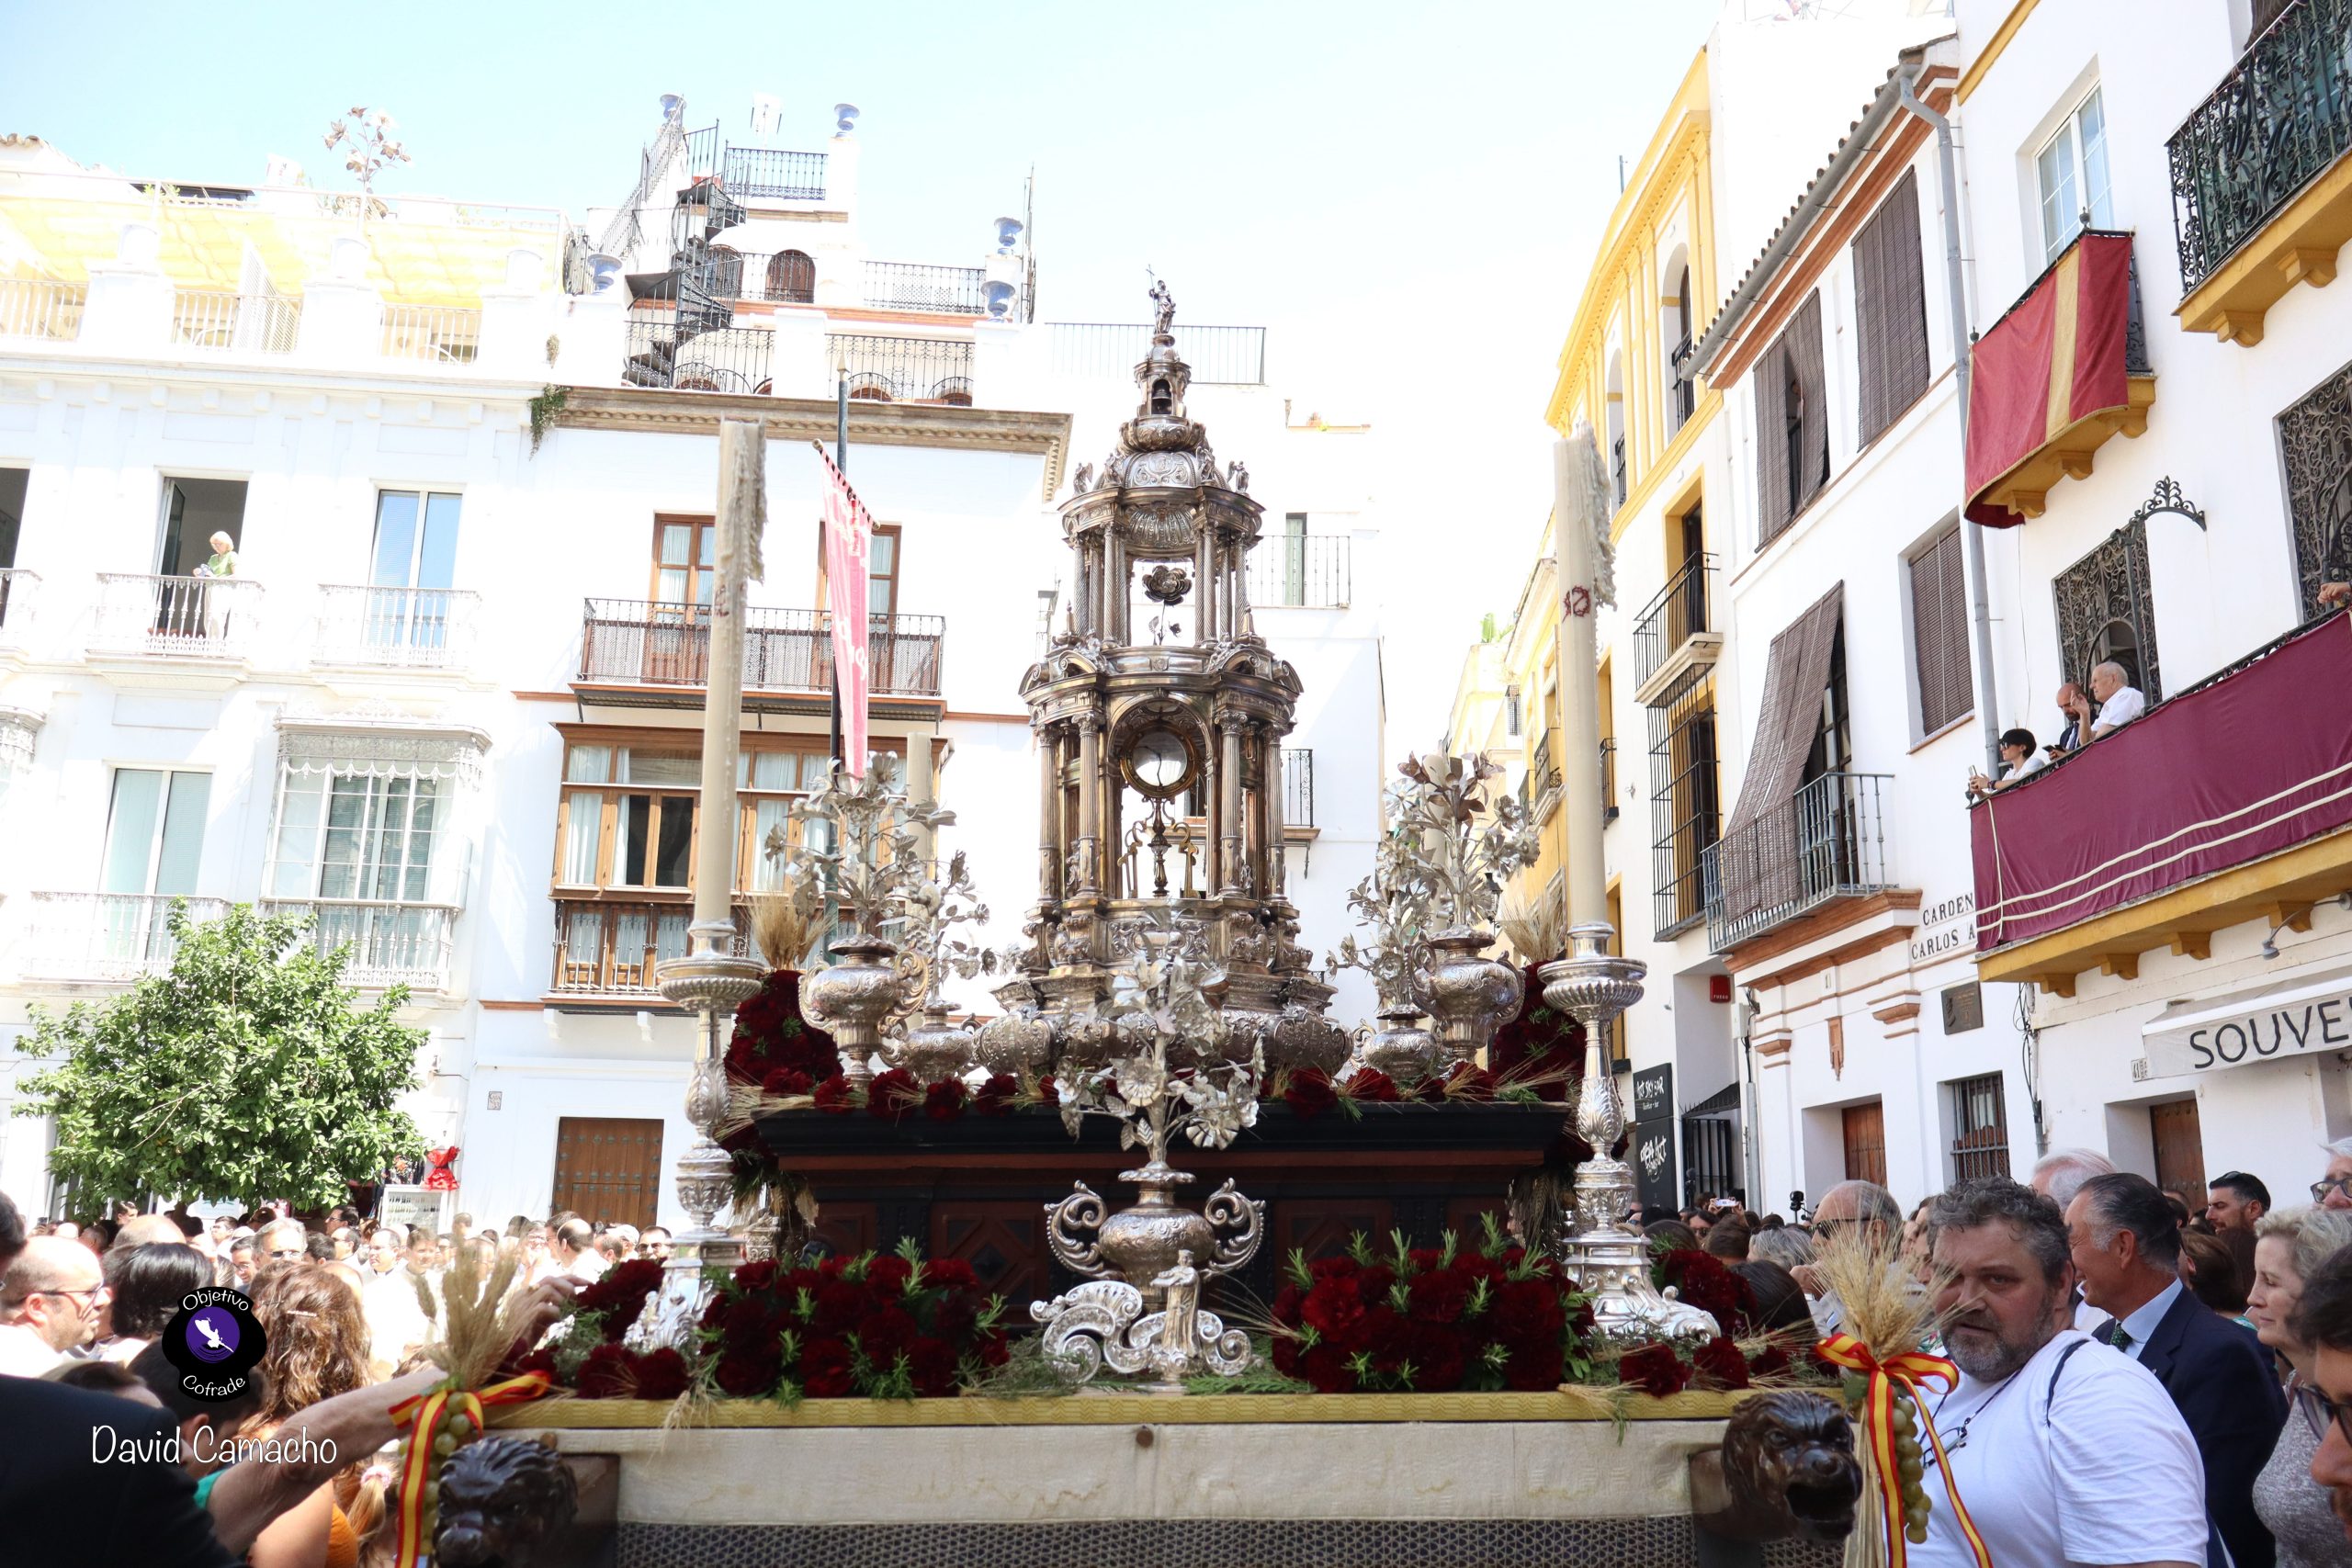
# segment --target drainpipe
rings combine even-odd
[[[1916,94],[1914,85],[1920,65],[1906,59],[1897,76],[1899,106],[1932,128],[1935,133],[1946,245],[1947,293],[1963,457],[1968,426],[1972,367],[1963,276],[1953,136],[1949,118],[1928,107]],[[1994,674],[1989,610],[1981,530],[1963,516],[1961,521],[1973,633],[1974,694],[1984,750],[1986,774],[1998,776],[2001,726],[1996,711],[1997,691]]]

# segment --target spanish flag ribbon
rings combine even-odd
[[[1867,1379],[1861,1423],[1874,1460],[1883,1497],[1889,1568],[1904,1568],[1906,1559],[1904,1500],[1898,1457],[1894,1450],[1894,1410],[1899,1389],[1916,1403],[1917,1425],[1935,1452],[1951,1509],[1979,1568],[1992,1568],[1990,1555],[1955,1485],[1946,1450],[1918,1393],[1922,1382],[1938,1382],[1948,1388],[1957,1386],[1959,1371],[1951,1360],[1916,1350],[1881,1359],[1863,1341],[1842,1332],[1818,1343],[1822,1358]]]
[[[552,1384],[546,1373],[534,1371],[472,1391],[446,1385],[395,1404],[389,1413],[396,1426],[413,1428],[401,1466],[396,1562],[402,1568],[413,1568],[430,1547],[425,1527],[427,1488],[437,1464],[434,1443],[455,1414],[464,1416],[473,1435],[482,1431],[484,1406],[519,1403],[537,1398],[547,1393]]]

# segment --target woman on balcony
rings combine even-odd
[[[2032,732],[2018,727],[2004,732],[1999,739],[1999,753],[2004,765],[1998,779],[1989,779],[1981,772],[1972,773],[1967,788],[1969,798],[1973,802],[2023,780],[2046,765]]]

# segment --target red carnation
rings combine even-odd
[[[1318,1115],[1333,1108],[1339,1101],[1329,1077],[1317,1068],[1303,1068],[1290,1073],[1283,1098],[1299,1118],[1303,1120]]]
[[[1556,1283],[1535,1279],[1506,1282],[1496,1290],[1492,1319],[1493,1330],[1497,1337],[1514,1348],[1557,1345],[1566,1328],[1566,1313]]]
[[[1352,1258],[1343,1254],[1311,1260],[1308,1265],[1310,1275],[1316,1281],[1349,1278],[1357,1274],[1360,1267]]]
[[[929,1119],[944,1122],[956,1120],[963,1114],[967,1101],[967,1087],[961,1079],[950,1078],[931,1084],[923,1094],[923,1110]]]
[[[1411,1388],[1416,1392],[1447,1392],[1459,1387],[1464,1371],[1464,1356],[1461,1339],[1453,1332],[1432,1324],[1415,1324],[1407,1328],[1401,1348],[1404,1359],[1412,1365]]]
[[[761,1259],[741,1264],[734,1271],[730,1279],[738,1293],[763,1292],[773,1288],[779,1269],[779,1264],[774,1259]]]
[[[1376,1069],[1366,1068],[1357,1072],[1345,1082],[1345,1092],[1349,1098],[1360,1101],[1382,1103],[1396,1103],[1402,1097],[1395,1079]]]
[[[1305,1298],[1306,1291],[1295,1283],[1285,1283],[1278,1292],[1270,1309],[1272,1321],[1280,1325],[1295,1327],[1300,1323],[1299,1308]]]
[[[778,1067],[768,1072],[762,1079],[761,1086],[765,1093],[778,1098],[808,1094],[814,1086],[808,1074],[797,1068]]]
[[[833,1114],[847,1114],[856,1109],[854,1088],[844,1074],[837,1074],[818,1084],[812,1091],[815,1110]]]
[[[1352,1280],[1328,1280],[1310,1290],[1301,1308],[1302,1321],[1328,1343],[1357,1348],[1358,1337],[1363,1333],[1364,1308]]]
[[[865,1315],[869,1306],[869,1294],[864,1286],[833,1278],[823,1283],[815,1291],[810,1324],[819,1333],[840,1336],[852,1330]]]
[[[872,1258],[866,1269],[866,1282],[876,1292],[888,1297],[896,1297],[914,1275],[914,1266],[902,1257],[893,1254],[884,1254]]]
[[[854,1356],[848,1345],[839,1338],[813,1338],[804,1348],[799,1364],[804,1394],[811,1398],[839,1398],[851,1394]]]
[[[910,1072],[903,1068],[892,1068],[874,1077],[867,1088],[867,1111],[874,1117],[894,1119],[923,1103],[924,1090]]]
[[[1358,1381],[1347,1353],[1329,1342],[1318,1344],[1306,1350],[1297,1359],[1294,1374],[1311,1384],[1317,1393],[1346,1393],[1356,1392]]]
[[[952,1346],[939,1338],[919,1336],[907,1352],[910,1371],[918,1397],[942,1397],[954,1393],[958,1368],[958,1359]]]
[[[1732,1339],[1718,1335],[1701,1346],[1693,1356],[1694,1371],[1704,1385],[1727,1390],[1744,1389],[1749,1386],[1750,1375],[1747,1361]]]
[[[633,1357],[631,1352],[618,1343],[602,1343],[593,1348],[580,1366],[574,1383],[575,1392],[582,1398],[623,1398],[634,1396],[635,1382],[632,1368]]]
[[[662,1401],[674,1400],[684,1392],[690,1380],[690,1371],[684,1356],[675,1348],[664,1347],[639,1356],[635,1364],[636,1396],[640,1399]]]
[[[1656,1397],[1663,1397],[1681,1390],[1690,1382],[1691,1371],[1668,1345],[1652,1343],[1626,1352],[1619,1361],[1618,1375],[1621,1381]]]
[[[1284,1377],[1297,1377],[1296,1367],[1301,1354],[1300,1340],[1297,1337],[1285,1333],[1278,1333],[1272,1337],[1271,1344],[1272,1359],[1274,1370]]]
[[[1792,1361],[1789,1348],[1778,1339],[1769,1343],[1749,1360],[1748,1369],[1751,1378],[1776,1377],[1787,1374],[1792,1369]]]
[[[1018,1079],[1009,1075],[999,1074],[989,1077],[972,1095],[972,1109],[980,1115],[1001,1116],[1012,1113],[1019,1089]]]
[[[918,1336],[918,1327],[911,1316],[897,1307],[885,1307],[869,1315],[855,1330],[859,1345],[877,1370],[888,1371],[899,1355],[908,1351]]]
[[[926,1260],[922,1269],[922,1281],[925,1288],[978,1290],[980,1285],[976,1273],[968,1262],[959,1258]]]
[[[1445,1099],[1485,1102],[1493,1099],[1497,1082],[1494,1075],[1470,1062],[1458,1062],[1443,1080],[1442,1092]]]
[[[762,1351],[748,1350],[731,1351],[719,1357],[714,1379],[722,1393],[738,1397],[749,1398],[764,1396],[775,1388],[782,1372],[780,1353],[774,1347]]]
[[[1556,1388],[1563,1381],[1565,1362],[1562,1348],[1555,1344],[1549,1346],[1526,1345],[1511,1348],[1505,1365],[1504,1378],[1506,1389],[1516,1392],[1544,1392]]]
[[[1410,1313],[1417,1321],[1431,1324],[1453,1324],[1460,1319],[1467,1305],[1471,1291],[1470,1282],[1464,1276],[1450,1269],[1440,1269],[1416,1275],[1408,1284]]]
[[[600,1315],[603,1337],[608,1342],[620,1340],[641,1314],[647,1301],[662,1283],[663,1269],[662,1263],[642,1258],[617,1264],[582,1290],[573,1303],[578,1314]]]
[[[932,1310],[931,1319],[933,1333],[942,1338],[952,1339],[960,1338],[976,1325],[979,1312],[979,1303],[975,1291],[958,1288],[943,1292]]]

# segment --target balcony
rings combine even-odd
[[[40,579],[37,573],[20,569],[0,570],[0,650],[21,651],[26,648],[37,607]]]
[[[383,307],[379,352],[388,358],[423,361],[438,365],[472,364],[478,356],[481,333],[481,309],[394,304]]]
[[[1720,656],[1724,638],[1711,625],[1711,597],[1716,561],[1713,554],[1690,558],[1638,615],[1634,635],[1637,701],[1647,706],[1663,706],[1689,686],[1691,673],[1712,668]]]
[[[719,166],[722,185],[730,196],[741,201],[822,200],[826,194],[827,157],[825,153],[745,148],[729,145]]]
[[[309,916],[314,919],[311,942],[322,953],[348,948],[344,982],[360,989],[380,989],[398,985],[418,991],[441,991],[447,987],[450,965],[453,929],[458,911],[453,907],[357,901],[270,901],[260,906],[266,916]]]
[[[985,276],[981,268],[883,262],[867,260],[863,266],[863,302],[870,308],[979,317],[986,314]]]
[[[1554,732],[1546,731],[1537,741],[1525,782],[1524,792],[1531,815],[1539,820],[1546,818],[1565,782],[1554,756]]]
[[[185,902],[191,921],[217,920],[228,912],[224,899],[167,896],[33,892],[27,953],[22,971],[28,978],[73,983],[122,984],[167,971],[176,952],[176,940],[168,925],[173,905]]]
[[[0,339],[28,339],[55,342],[74,341],[78,336],[87,292],[84,285],[36,279],[0,279]]]
[[[1131,378],[1135,367],[1148,356],[1154,329],[1144,323],[1052,323],[1047,326],[1052,368],[1057,375],[1122,381]],[[1264,327],[1187,324],[1175,329],[1178,351],[1193,369],[1193,385],[1263,385],[1265,378],[1265,331]]]
[[[806,253],[792,251],[775,253],[735,253],[721,247],[708,252],[710,260],[708,293],[716,299],[761,302],[813,303],[815,296],[815,271],[813,260]]]
[[[673,315],[664,314],[654,318],[634,317],[628,321],[622,383],[633,387],[740,393],[764,392],[770,389],[774,334],[764,329],[723,327],[697,332]]]
[[[2324,694],[2352,690],[2352,619],[2340,612],[2294,630],[2233,667],[2162,702],[2139,719],[1971,810],[1979,974],[1983,979],[2032,981],[2059,995],[2073,995],[2076,974],[2094,967],[2123,978],[2136,977],[2140,953],[2156,947],[2203,959],[2211,932],[2243,921],[2308,922],[2310,906],[2352,885],[2352,798],[2342,784],[2352,769],[2352,736]]]
[[[2089,478],[2097,451],[2118,434],[2132,439],[2144,433],[2157,388],[2146,352],[2132,236],[2128,232],[2085,229],[1973,345],[1965,462],[1966,517],[1986,526],[2011,526],[2043,514],[2049,491],[2063,479]],[[2055,366],[2072,367],[2066,384],[2052,386]]]
[[[829,334],[826,340],[827,364],[845,370],[850,398],[875,401],[923,402],[970,407],[973,400],[973,345],[969,341],[858,334]]]
[[[1830,773],[1802,786],[1786,805],[1730,833],[1702,852],[1702,875],[1711,949],[1726,953],[1836,901],[1866,897],[1893,887],[1887,870],[1881,798],[1889,776]]]
[[[549,992],[555,998],[628,999],[659,1004],[663,1000],[654,983],[659,963],[685,955],[692,902],[607,902],[601,899],[555,899],[555,955]],[[733,952],[749,953],[750,910],[740,905],[732,910],[737,931]]]
[[[461,670],[469,663],[474,645],[480,595],[467,591],[323,584],[319,590],[321,609],[311,660],[316,666],[367,669]]]
[[[293,352],[299,335],[300,300],[284,296],[202,290],[175,290],[171,342],[179,346],[207,351],[282,354]]]
[[[636,693],[638,701],[659,705],[679,693],[684,705],[699,706],[708,672],[709,611],[707,606],[591,599],[584,605],[580,672],[574,685],[599,688],[601,700],[631,700],[613,695],[614,689]],[[747,613],[744,681],[747,708],[765,706],[754,694],[828,692],[833,670],[830,614],[825,612],[753,606]],[[876,696],[940,696],[944,618],[926,615],[872,615],[868,626],[869,688]]]
[[[1316,801],[1313,750],[1309,749],[1286,749],[1282,751],[1283,794],[1283,824],[1285,830],[1314,828],[1316,824]]]
[[[98,595],[88,647],[91,655],[151,660],[237,661],[247,658],[256,628],[263,585],[247,579],[103,573],[97,575]]]
[[[2323,288],[2335,276],[2337,250],[2352,234],[2352,0],[2296,0],[2278,16],[2167,141],[2183,298],[2177,312],[2185,329],[2246,345],[2260,342],[2267,310],[2299,282]]]
[[[1252,606],[1343,608],[1349,605],[1351,589],[1351,536],[1340,535],[1320,536],[1285,535],[1261,537],[1249,557],[1245,584],[1248,599]]]

